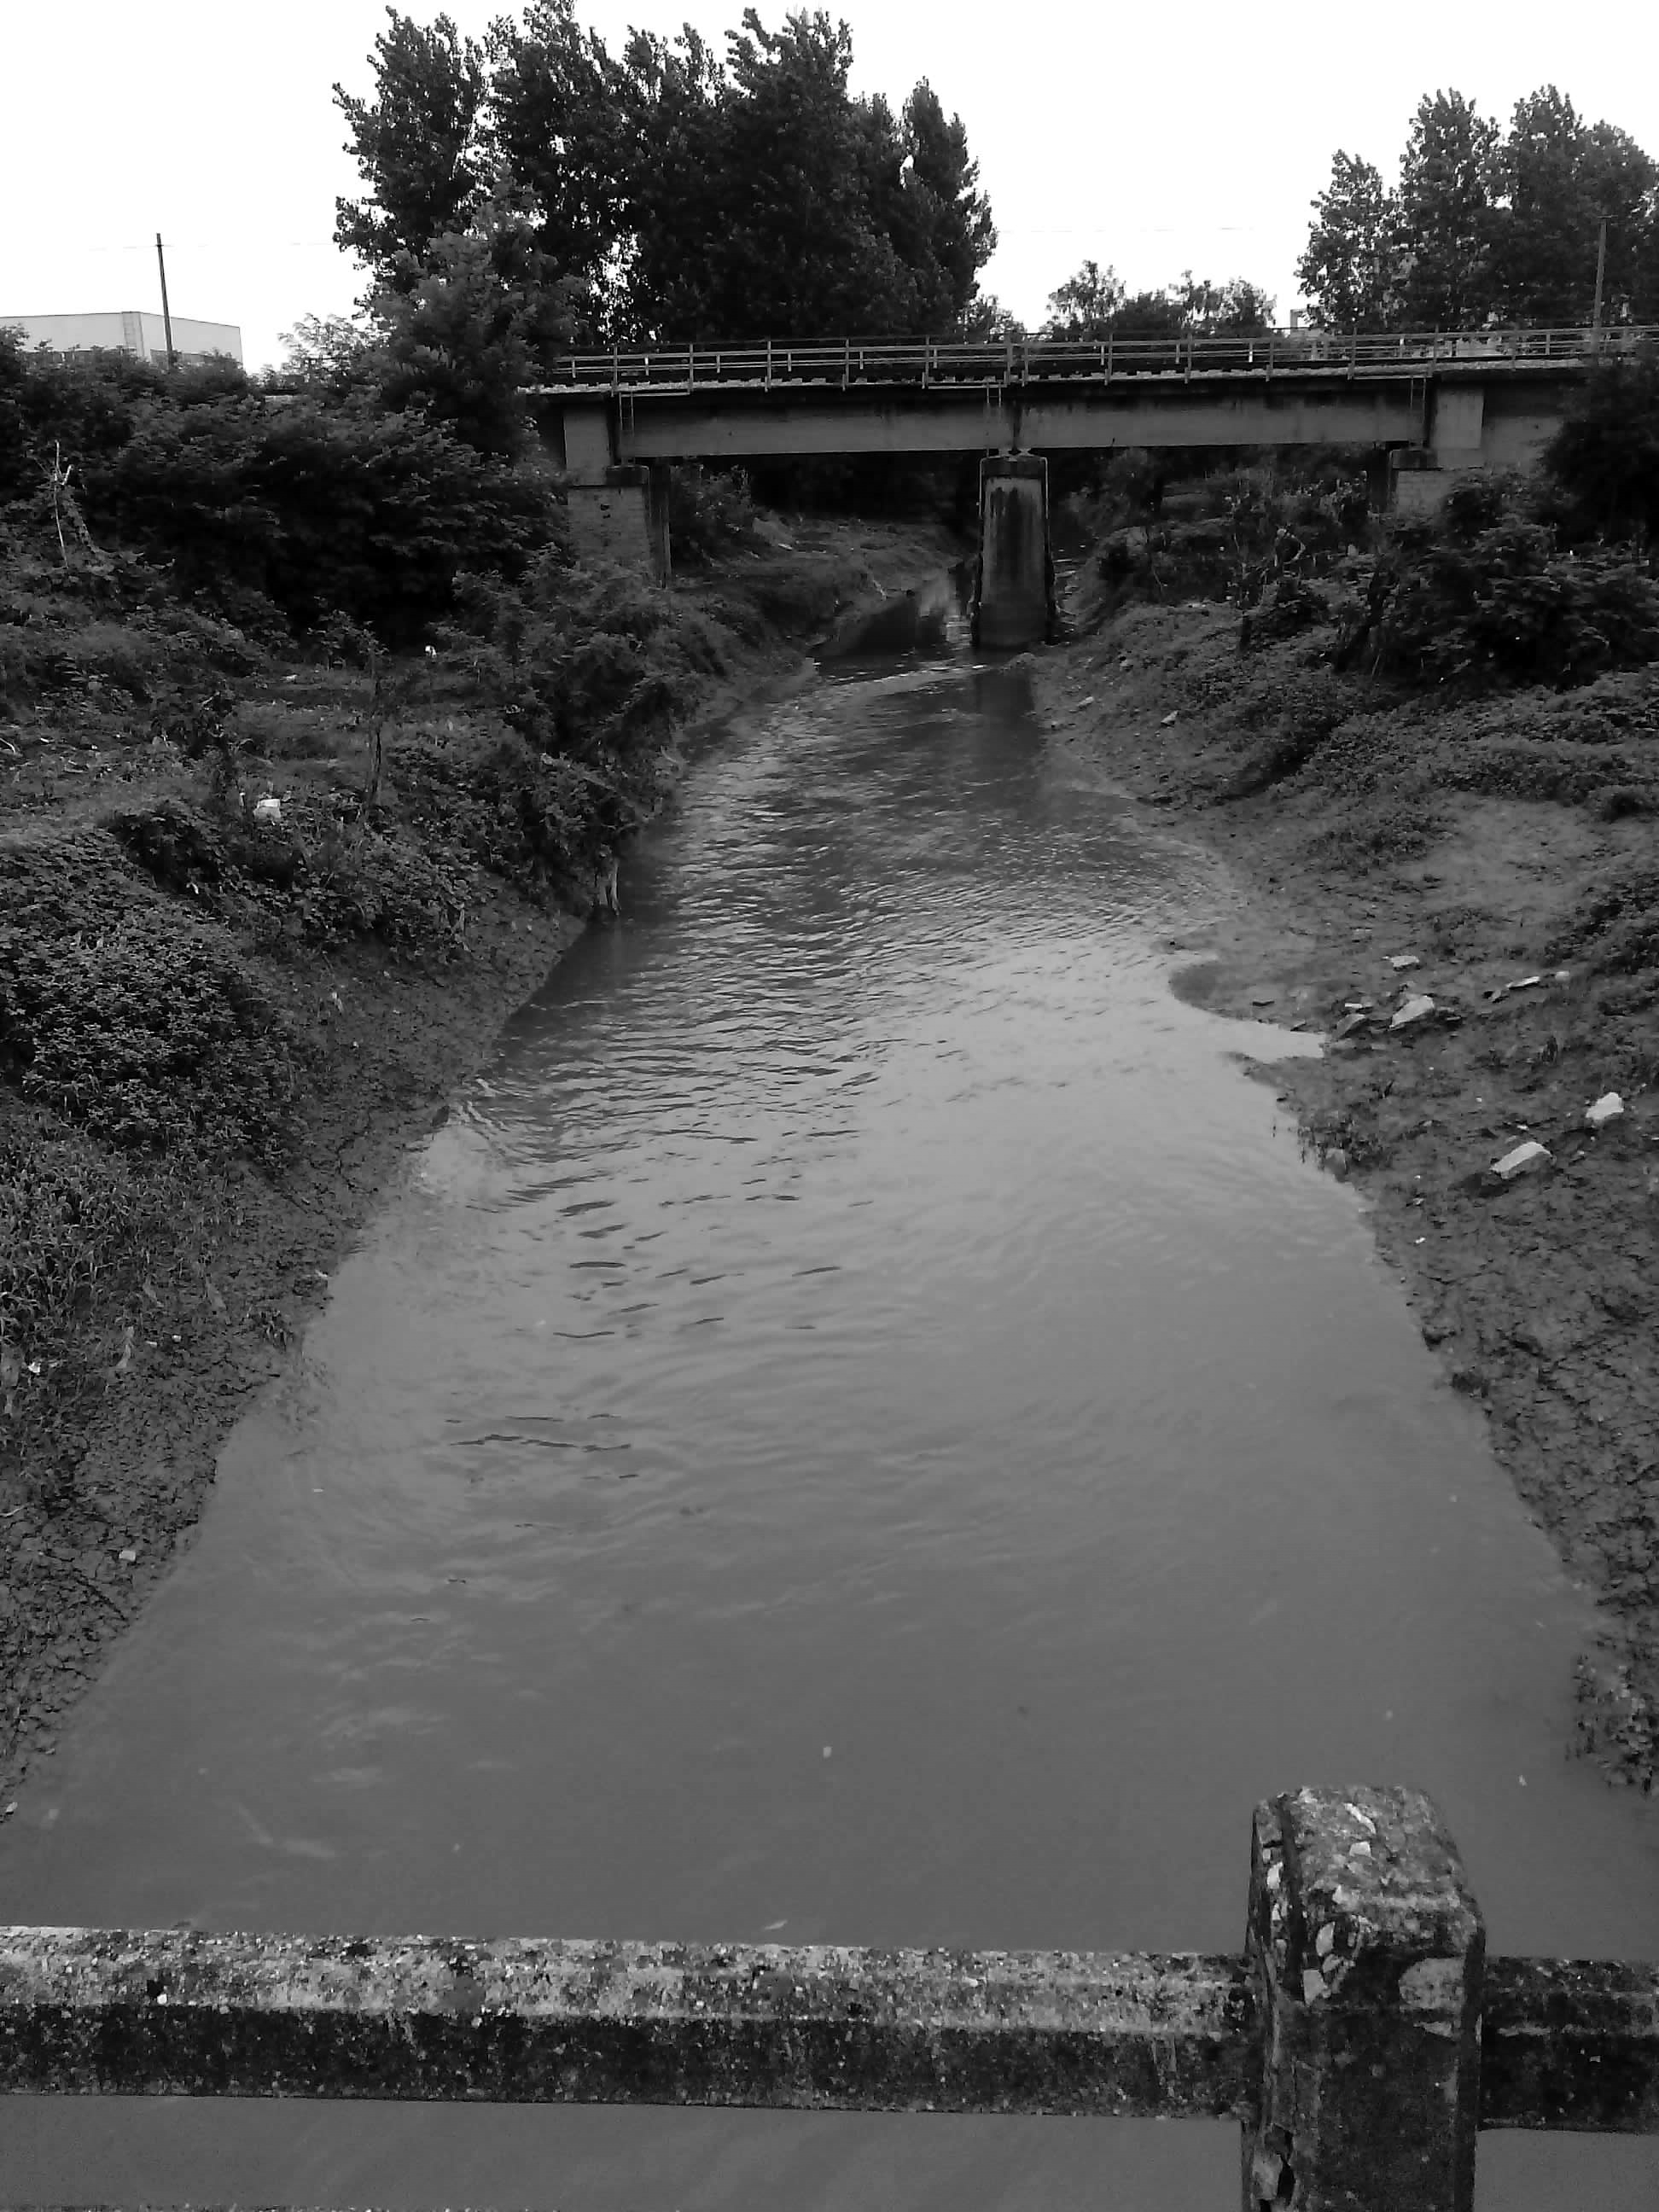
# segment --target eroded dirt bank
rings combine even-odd
[[[959,556],[945,531],[854,524],[768,528],[775,544],[676,586],[672,710],[635,783],[578,818],[556,761],[528,776],[501,713],[451,655],[388,705],[367,672],[270,658],[223,680],[35,576],[7,574],[12,621],[46,632],[61,681],[0,734],[0,1818],[30,1759],[52,1751],[58,1721],[197,1522],[221,1442],[250,1393],[279,1369],[380,1192],[519,1006],[585,927],[603,927],[616,842],[669,786],[684,750],[736,703],[787,678],[836,609],[883,602]],[[385,748],[385,788],[367,805],[376,723]],[[264,793],[280,799],[280,821],[252,818]]]
[[[1659,1379],[1654,1353],[1659,1217],[1659,670],[1607,677],[1576,692],[1522,691],[1468,704],[1403,697],[1331,672],[1328,631],[1241,654],[1237,617],[1219,606],[1134,607],[1036,662],[1045,722],[1059,741],[1215,856],[1209,913],[1172,951],[1194,956],[1176,981],[1184,996],[1228,1013],[1324,1033],[1324,1054],[1268,1068],[1327,1170],[1355,1182],[1452,1387],[1476,1399],[1522,1499],[1602,1607],[1607,1632],[1580,1667],[1578,1747],[1620,1782],[1652,1787],[1659,1704]],[[1549,1158],[1506,1182],[1492,1164],[1535,1139]],[[1593,1131],[1585,1109],[1613,1091],[1625,1109]],[[1433,1008],[1395,1024],[1417,999]]]

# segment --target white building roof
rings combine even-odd
[[[115,311],[73,314],[15,315],[0,313],[0,329],[21,331],[26,348],[44,346],[57,354],[70,355],[101,349],[125,352],[141,360],[167,362],[167,339],[162,315],[150,311]],[[182,360],[197,362],[222,354],[241,364],[243,356],[240,326],[173,315],[172,324],[174,350]]]

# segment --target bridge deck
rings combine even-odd
[[[1580,371],[1594,362],[1659,341],[1659,326],[1634,325],[1600,330],[1577,326],[1465,332],[1338,334],[1302,331],[1085,343],[1030,339],[997,343],[853,338],[574,353],[558,359],[554,380],[541,388],[550,396],[623,392],[690,392],[716,386],[769,391],[783,386],[821,391],[891,386],[952,388],[1230,380],[1361,378]]]

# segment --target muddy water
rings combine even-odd
[[[1498,1949],[1659,1954],[1659,1858],[1648,1813],[1565,1759],[1567,1674],[1584,1616],[1487,1455],[1479,1414],[1443,1389],[1349,1193],[1316,1174],[1237,1057],[1299,1042],[1180,1005],[1158,947],[1192,896],[1181,858],[1086,783],[1033,720],[1018,677],[975,668],[962,648],[827,674],[727,735],[630,864],[620,927],[590,935],[549,983],[346,1267],[289,1379],[235,1431],[204,1532],[0,1836],[5,1917],[23,1921],[1029,1946],[1231,1948],[1240,1936],[1251,1803],[1303,1780],[1403,1779],[1436,1794],[1460,1837]],[[580,2112],[495,2112],[15,2101],[0,2111],[0,2196],[23,2200],[724,2208],[1036,2207],[1192,2212],[1237,2201],[1231,2128]],[[1652,2203],[1659,2169],[1648,2148],[1486,2140],[1482,2203],[1511,2212]]]

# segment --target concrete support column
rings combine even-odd
[[[653,580],[662,586],[671,582],[672,574],[670,511],[672,471],[668,462],[655,462],[649,465],[647,489],[647,531]]]
[[[1358,1788],[1347,1791],[1301,1790],[1256,1808],[1247,1943],[1262,2043],[1262,2082],[1257,2120],[1244,2130],[1243,2203],[1250,2212],[1473,2212],[1480,2092],[1480,2023],[1485,1959],[1484,1924],[1467,1886],[1455,1846],[1427,1798],[1409,1790]]]
[[[599,484],[568,483],[566,491],[572,545],[579,557],[606,560],[649,576],[655,582],[665,585],[669,580],[667,471],[657,471],[638,464],[609,468]]]
[[[1426,409],[1425,444],[1396,450],[1391,454],[1389,510],[1409,515],[1437,512],[1457,475],[1492,465],[1486,445],[1484,386],[1439,382],[1431,386]]]
[[[985,458],[980,467],[980,547],[973,616],[974,642],[991,648],[1017,648],[1043,641],[1049,633],[1053,610],[1052,566],[1049,555],[1047,463],[1040,456],[1001,454]]]

